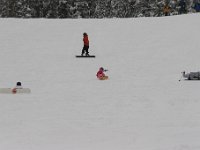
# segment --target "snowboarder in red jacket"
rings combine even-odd
[[[99,80],[104,80],[108,79],[108,76],[105,75],[104,72],[108,71],[106,70],[102,67],[100,67],[99,70],[96,75]]]
[[[88,52],[89,46],[89,41],[87,33],[83,33],[83,41],[84,45],[82,51],[82,55],[81,53],[82,57],[86,52],[86,56],[89,56],[89,50]]]

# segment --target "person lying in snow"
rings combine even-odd
[[[200,72],[193,72],[187,73],[184,71],[183,70],[182,75],[183,77],[189,80],[200,80]]]
[[[109,70],[107,70],[102,67],[100,67],[99,70],[96,75],[99,80],[104,80],[108,79],[108,76],[107,76],[103,73]]]
[[[17,92],[17,89],[22,89],[23,88],[21,82],[17,82],[15,88],[12,89],[12,92],[15,93]]]

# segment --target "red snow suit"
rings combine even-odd
[[[103,68],[100,68],[96,75],[98,79],[103,79],[101,78],[105,77],[104,71]]]
[[[84,35],[83,40],[85,46],[89,46],[89,42],[88,35]]]

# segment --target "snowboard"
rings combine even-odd
[[[28,88],[17,88],[19,89],[13,88],[0,88],[0,94],[27,94],[31,93],[31,90]]]
[[[77,58],[95,58],[95,55],[81,56],[83,55],[76,55]]]

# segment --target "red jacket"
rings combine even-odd
[[[89,46],[89,40],[87,35],[84,35],[83,41],[85,46]]]
[[[100,78],[99,79],[105,76],[106,75],[102,72],[104,71],[98,71],[96,76],[98,77],[96,78]]]
[[[99,79],[105,76],[104,71],[104,70],[100,68],[96,75],[98,79],[99,77]]]

